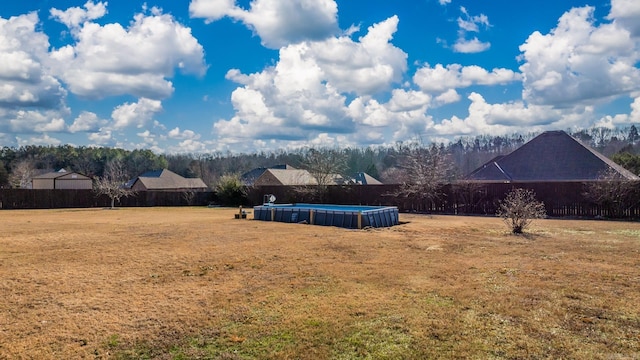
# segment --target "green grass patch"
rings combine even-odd
[[[412,337],[404,323],[403,318],[392,316],[386,316],[357,322],[351,326],[347,334],[342,338],[337,340],[333,348],[332,357],[334,359],[346,360],[351,359],[394,359],[411,358],[412,346]]]

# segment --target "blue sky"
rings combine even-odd
[[[273,151],[311,146],[378,146],[413,139],[444,141],[463,136],[580,128],[595,126],[622,127],[640,122],[640,7],[638,0],[585,1],[439,0],[391,1],[385,0],[276,0],[106,1],[40,0],[0,2],[0,146],[73,144],[151,149],[163,153],[190,152],[242,152]]]

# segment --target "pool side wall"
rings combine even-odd
[[[263,205],[254,207],[254,219],[266,221],[274,221],[290,223],[303,223],[326,226],[334,226],[353,229],[368,227],[388,227],[399,224],[399,213],[397,207],[377,207],[321,206],[317,208],[304,206]],[[359,213],[361,213],[360,222],[359,219]]]

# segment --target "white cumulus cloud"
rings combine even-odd
[[[320,40],[336,34],[339,29],[337,23],[337,3],[333,0],[299,0],[293,1],[271,0],[253,0],[250,4],[250,9],[244,9],[236,5],[234,0],[192,0],[189,7],[191,18],[204,18],[208,21],[214,21],[226,16],[241,21],[261,38],[262,44],[267,47],[277,49],[287,45],[309,40]]]
[[[434,125],[428,132],[436,135],[450,137],[454,136],[483,134],[502,135],[517,132],[541,131],[551,129],[563,129],[579,127],[584,123],[593,119],[592,108],[588,107],[578,106],[568,109],[556,109],[551,106],[527,104],[522,101],[492,104],[488,103],[481,94],[474,92],[467,97],[471,102],[468,108],[468,116],[464,118],[453,116]]]
[[[640,36],[640,2],[633,0],[611,0],[611,8],[610,13],[607,18],[614,21],[619,22],[621,26],[630,30],[633,36]]]
[[[217,20],[231,13],[236,7],[235,0],[192,0],[189,6],[189,10],[191,17],[198,18],[205,18],[209,22]]]
[[[191,130],[186,129],[188,130],[180,131],[180,127],[176,127],[168,132],[167,135],[170,139],[189,140],[196,140],[200,139],[201,135],[196,133],[195,132]]]
[[[107,121],[99,118],[96,113],[84,111],[76,117],[71,126],[69,126],[69,131],[73,133],[78,132],[95,132],[99,130],[99,128],[107,123]]]
[[[475,65],[467,66],[463,66],[459,64],[450,64],[445,67],[441,64],[437,64],[433,67],[426,63],[424,66],[417,70],[413,77],[414,83],[418,85],[422,91],[433,93],[443,93],[451,89],[464,88],[474,85],[489,85],[507,84],[512,82],[521,80],[521,75],[509,69],[501,68],[495,68],[490,72],[483,68]]]
[[[99,131],[94,133],[90,133],[88,137],[88,139],[94,143],[94,144],[102,146],[105,146],[113,144],[113,135],[111,130],[106,129],[102,129]]]
[[[16,133],[27,133],[50,132],[62,132],[66,130],[66,124],[60,111],[55,110],[41,111],[35,110],[22,110],[11,111],[5,115],[10,131]]]
[[[477,37],[473,37],[475,38],[469,39],[459,38],[457,42],[453,46],[454,52],[465,53],[477,53],[485,51],[490,48],[490,43],[480,41]]]
[[[601,127],[613,128],[617,127],[628,126],[635,123],[636,124],[640,123],[640,97],[636,97],[630,105],[632,111],[628,114],[624,114],[626,113],[611,115],[607,115],[601,118],[595,125]]]
[[[355,120],[350,117],[346,104],[346,93],[367,97],[384,90],[389,90],[394,83],[401,81],[403,73],[406,69],[406,54],[390,43],[399,21],[396,16],[368,28],[367,33],[356,41],[345,35],[321,41],[310,41],[286,46],[280,50],[280,58],[275,66],[266,68],[262,72],[246,75],[235,69],[228,72],[227,78],[243,85],[232,93],[232,101],[236,114],[230,120],[218,120],[213,127],[220,138],[229,141],[239,138],[250,138],[265,139],[269,138],[295,140],[308,139],[328,131],[344,133],[353,131],[356,122],[378,126],[373,118]]]
[[[107,8],[106,10],[107,2],[101,2],[95,3],[90,0],[84,4],[84,8],[78,7],[72,7],[65,10],[60,10],[53,7],[50,11],[51,17],[56,20],[64,24],[71,29],[79,28],[78,27],[87,21],[99,19],[107,13]]]
[[[489,49],[491,45],[489,42],[481,42],[476,35],[470,39],[468,37],[468,33],[479,33],[482,28],[487,28],[491,26],[488,18],[485,14],[475,15],[470,15],[465,7],[460,7],[461,16],[456,20],[459,28],[458,33],[458,37],[455,44],[453,46],[453,51],[461,53],[476,53],[485,51]]]
[[[70,110],[65,106],[66,92],[59,81],[52,75],[51,71],[47,65],[49,44],[47,36],[38,30],[39,18],[35,12],[6,19],[0,17],[0,132],[30,134],[48,132],[65,132],[67,127],[64,118]],[[39,141],[38,137],[34,137],[34,141]],[[54,139],[49,137],[40,139]]]
[[[166,98],[173,93],[173,84],[168,79],[173,77],[177,69],[186,74],[203,75],[206,70],[203,47],[192,34],[190,29],[179,23],[169,14],[162,14],[158,8],[152,8],[150,14],[138,13],[126,29],[118,23],[102,25],[92,22],[90,17],[81,18],[85,21],[80,29],[73,32],[75,43],[53,51],[51,55],[57,74],[68,86],[70,91],[78,95],[90,98],[100,98],[128,94],[139,97],[158,99]]]
[[[162,111],[162,106],[161,101],[142,98],[136,103],[126,103],[119,106],[114,109],[111,116],[113,120],[113,124],[112,125],[113,129],[122,129],[132,127],[141,128],[150,123],[155,115]]]
[[[37,29],[39,25],[39,19],[36,12],[7,19],[0,18],[0,108],[18,108],[22,107],[48,109],[63,107],[66,96],[66,92],[59,81],[55,77],[47,65],[49,44],[48,37]]]
[[[553,105],[561,107],[570,106],[577,102],[604,102],[640,88],[640,70],[635,66],[640,60],[639,38],[633,35],[626,23],[617,21],[623,2],[614,1],[609,18],[614,19],[612,23],[595,24],[593,7],[574,8],[564,14],[559,20],[557,26],[545,35],[535,31],[520,47],[522,64],[520,69],[524,77],[524,85],[523,98],[531,103]],[[625,15],[625,19],[634,18],[637,24],[640,20],[640,16],[634,16],[632,12]]]
[[[28,138],[24,138],[19,136],[16,137],[18,147],[19,146],[26,146],[30,145],[43,146],[57,146],[62,144],[62,141],[56,138],[54,138],[46,134],[38,136],[33,136]]]

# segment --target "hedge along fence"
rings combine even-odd
[[[10,189],[0,189],[0,209],[42,209],[65,208],[76,208],[109,207],[111,203],[110,199],[105,195],[98,196],[93,190],[66,190],[58,189],[54,190]],[[135,192],[132,196],[121,198],[115,206],[128,207],[167,206],[185,206],[192,205],[196,206],[207,205],[215,201],[215,194],[209,191],[205,192],[194,192],[192,198],[184,192],[154,191]]]
[[[537,200],[544,202],[547,213],[550,217],[580,217],[593,218],[597,217],[614,218],[640,219],[640,184],[635,184],[635,188],[627,197],[623,204],[596,204],[585,196],[588,184],[581,182],[527,182],[525,183],[467,183],[447,184],[442,186],[440,196],[432,201],[423,201],[399,196],[400,185],[370,185],[329,186],[322,197],[324,203],[338,204],[381,205],[397,206],[401,212],[412,212],[442,214],[477,215],[495,215],[500,201],[514,188],[522,188],[534,190]],[[262,204],[264,194],[274,194],[277,198],[277,203],[291,203],[314,202],[319,198],[308,189],[291,186],[263,186],[250,188],[248,192],[248,201],[252,204]]]

